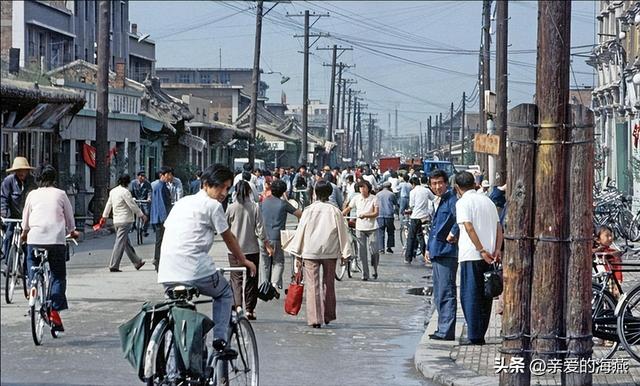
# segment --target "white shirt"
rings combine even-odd
[[[361,194],[356,194],[351,200],[348,206],[356,210],[356,216],[360,216],[361,214],[373,212],[375,206],[377,206],[377,201],[375,196],[371,194],[365,199]],[[356,223],[356,230],[361,230],[366,231],[378,229],[377,228],[376,218],[357,218]]]
[[[110,190],[108,200],[101,217],[106,219],[113,210],[113,224],[125,224],[134,222],[134,214],[140,217],[144,214],[143,213],[139,206],[135,202],[130,191],[126,188],[120,185]]]
[[[497,235],[497,227],[499,223],[499,219],[497,210],[494,204],[487,196],[478,193],[473,189],[464,193],[460,199],[456,202],[456,220],[460,227],[460,235],[458,243],[459,253],[458,258],[458,262],[483,260],[481,256],[472,242],[463,224],[465,222],[471,222],[482,245],[483,249],[492,254],[495,252],[495,246]]]
[[[214,240],[214,233],[224,233],[228,228],[224,210],[220,202],[209,197],[205,191],[201,190],[196,194],[184,197],[174,205],[164,224],[165,231],[161,248],[161,254],[158,272],[158,282],[182,282],[196,280],[214,274],[216,269],[213,259],[208,254]]]
[[[28,230],[27,241],[28,244],[44,245],[65,245],[65,235],[75,229],[75,224],[73,210],[69,200],[65,192],[59,189],[52,187],[42,187],[30,192],[27,197],[23,211],[22,222],[23,229]]]
[[[417,185],[410,191],[409,198],[409,207],[412,208],[411,219],[425,219],[432,215],[434,210],[434,206],[433,201],[435,198],[432,192],[421,185]]]
[[[362,178],[370,183],[372,188],[375,189],[376,189],[377,184],[376,181],[375,176],[371,175],[363,175]]]
[[[391,184],[391,188],[393,193],[397,193],[399,190],[398,191],[399,180],[398,178],[390,177],[387,182],[390,182]]]

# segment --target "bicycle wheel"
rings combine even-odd
[[[42,344],[44,327],[46,323],[45,319],[44,308],[46,296],[45,290],[42,279],[39,276],[36,280],[34,285],[31,289],[31,295],[29,303],[30,307],[31,330],[34,343],[38,346]]]
[[[5,300],[7,304],[11,304],[13,301],[13,297],[18,276],[18,259],[16,246],[12,244],[8,255],[7,264],[7,271],[5,275]]]
[[[406,239],[408,231],[407,227],[405,223],[402,223],[400,226],[399,235],[401,244],[404,250]]]
[[[357,272],[361,272],[361,269],[359,260],[358,255],[359,257],[359,250],[360,246],[358,241],[355,237],[355,235],[352,239],[352,248],[354,252],[352,257],[350,260],[350,273]]]
[[[156,326],[153,331],[145,352],[144,378],[147,386],[164,385],[175,385],[180,384],[182,377],[179,364],[179,357],[176,353],[172,331],[167,320],[163,318]]]
[[[631,240],[631,226],[634,219],[632,213],[626,209],[622,209],[618,214],[617,221],[616,220],[617,225],[618,233],[620,237],[626,240]]]
[[[238,355],[236,359],[230,361],[228,365],[228,385],[258,386],[259,382],[259,365],[257,341],[252,327],[247,318],[239,315],[237,323],[233,328],[229,341],[230,348],[236,351]]]
[[[348,263],[346,260],[344,263],[340,257],[336,263],[335,279],[339,281],[341,281],[344,276],[345,272],[347,271]]]
[[[635,360],[640,362],[640,286],[636,286],[632,291],[628,293],[620,309],[617,320],[618,335],[622,344],[625,349]]]
[[[629,235],[629,240],[633,242],[637,242],[640,241],[640,210],[635,216],[630,226],[628,231]]]
[[[619,347],[619,341],[617,337],[617,329],[615,313],[616,301],[612,294],[607,290],[602,290],[602,285],[598,284],[592,284],[592,323],[593,345],[593,352],[592,357],[598,359],[609,359],[615,354]]]

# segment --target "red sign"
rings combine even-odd
[[[640,144],[640,124],[635,124],[633,130],[633,140],[634,148],[638,148]]]
[[[83,158],[86,164],[91,168],[95,169],[96,165],[96,148],[92,146],[85,143],[83,146]],[[107,163],[110,163],[113,156],[114,156],[118,153],[115,147],[110,149],[108,154],[106,158]]]

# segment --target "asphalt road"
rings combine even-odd
[[[337,283],[338,319],[329,326],[318,330],[307,327],[304,316],[304,305],[298,317],[287,316],[283,310],[283,298],[268,303],[260,302],[257,308],[258,320],[253,323],[259,345],[261,385],[429,385],[414,368],[413,355],[424,329],[426,306],[424,297],[404,294],[408,288],[424,286],[427,270],[421,265],[404,265],[399,254],[382,255],[379,280],[363,282],[356,278]],[[26,315],[27,301],[16,295],[15,304],[6,305],[2,297],[1,314],[0,378],[2,385],[140,385],[134,370],[122,356],[117,327],[136,314],[143,302],[160,300],[163,293],[150,263],[153,251],[151,239],[137,250],[149,264],[136,272],[125,256],[122,266],[123,273],[110,273],[106,268],[113,243],[113,235],[83,241],[68,265],[68,294],[70,309],[62,314],[66,330],[65,336],[55,340],[45,334],[43,346],[35,347],[31,337],[29,320]],[[212,250],[213,258],[225,265],[226,249],[217,241]],[[203,306],[200,311],[210,314],[209,306]]]

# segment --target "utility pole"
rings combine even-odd
[[[351,123],[350,125],[351,117],[351,112],[352,106],[351,108],[352,100],[352,91],[350,88],[349,90],[347,114],[346,122],[347,120],[347,125],[345,133],[345,138],[346,138],[344,151],[343,156],[346,158],[350,157],[349,156],[349,152],[351,129]]]
[[[106,205],[109,183],[109,168],[107,164],[108,144],[108,117],[109,107],[108,100],[110,49],[110,38],[111,2],[107,0],[102,0],[97,3],[99,10],[97,40],[97,55],[98,67],[97,71],[96,120],[96,171],[94,200],[95,202],[94,208],[102,208]],[[94,223],[98,223],[101,211],[94,209]]]
[[[420,121],[419,124],[419,138],[418,142],[419,154],[420,155],[423,153],[424,149],[423,144],[422,125],[422,121]]]
[[[496,90],[497,94],[496,125],[496,134],[500,136],[499,153],[495,160],[495,184],[501,186],[505,184],[507,180],[506,161],[507,118],[508,90],[508,70],[507,66],[508,52],[508,0],[496,2],[497,20],[496,43]]]
[[[429,116],[427,120],[427,150],[430,152],[432,149],[431,136],[432,135],[431,116]]]
[[[254,60],[252,74],[252,84],[253,86],[250,105],[250,125],[251,135],[249,139],[248,150],[248,163],[253,166],[255,162],[256,150],[257,124],[257,106],[258,92],[260,81],[260,64],[261,38],[263,11],[263,0],[257,1],[256,20],[256,27],[254,49]]]
[[[338,68],[339,68],[338,72],[337,89],[337,100],[336,105],[335,122],[335,126],[337,130],[339,127],[339,122],[340,112],[344,107],[341,108],[341,94],[343,94],[347,91],[342,89],[342,79],[343,63],[339,63]]]
[[[463,92],[462,97],[462,108],[461,125],[461,129],[460,133],[461,137],[461,164],[466,164],[465,161],[464,155],[465,147],[465,135],[466,115],[465,117],[466,111],[465,113],[466,107],[466,92]]]
[[[439,114],[438,133],[438,148],[440,148],[443,144],[443,120],[442,113]]]
[[[357,95],[354,95],[353,106],[353,117],[352,138],[351,145],[349,149],[349,158],[351,158],[354,162],[355,160],[355,156],[358,154],[355,154],[356,143],[357,123],[358,99]]]
[[[374,139],[373,130],[374,130],[373,126],[372,113],[369,113],[368,137],[368,144],[367,157],[367,162],[370,166],[371,165],[373,161],[373,143]]]
[[[395,111],[395,137],[398,137],[398,110],[396,106]]]
[[[564,296],[568,254],[566,241],[568,237],[566,213],[568,188],[566,178],[567,168],[565,154],[567,135],[565,124],[569,123],[569,90],[571,2],[538,1],[538,47],[536,77],[536,102],[538,106],[539,126],[536,142],[538,147],[536,154],[535,187],[534,249],[534,262],[531,303],[531,335],[539,338],[531,341],[535,359],[561,358],[560,351],[566,350],[565,307]],[[581,374],[590,379],[591,374]],[[591,381],[579,384],[588,385]],[[584,338],[573,337],[580,340]]]
[[[309,22],[310,16],[309,10],[305,10],[303,15],[286,15],[289,16],[304,16],[304,36],[294,35],[294,37],[304,37],[304,57],[303,80],[303,100],[302,123],[302,144],[299,159],[299,164],[306,164],[308,157],[308,110],[309,100],[308,96],[309,80],[309,51],[310,47],[309,40],[310,37],[317,37],[316,41],[321,37],[325,37],[329,34],[310,34],[309,30],[310,26]],[[327,14],[315,14],[314,12],[313,17],[323,17],[330,16]]]
[[[453,130],[454,110],[454,104],[452,101],[450,108],[450,118],[449,139],[449,161],[453,162],[452,148],[453,136]]]
[[[492,0],[483,0],[483,6],[482,43],[480,52],[479,95],[479,124],[481,134],[486,134],[486,125],[487,119],[486,108],[484,98],[485,91],[491,89],[490,74],[490,43],[491,5]],[[488,169],[488,158],[486,154],[476,153],[476,159],[482,170],[485,171]]]

